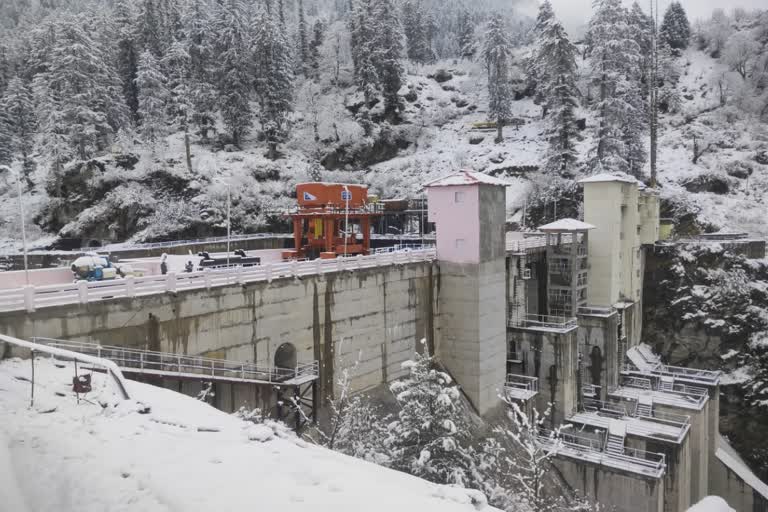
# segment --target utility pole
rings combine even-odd
[[[25,281],[27,286],[30,286],[28,260],[28,255],[26,234],[24,214],[23,193],[20,174],[16,173],[8,166],[4,165],[0,165],[0,170],[6,170],[7,172],[15,177],[17,185],[20,220],[20,225],[22,237],[23,249],[23,256],[25,275]]]
[[[658,0],[649,0],[651,13],[652,27],[652,48],[650,78],[649,90],[650,122],[650,188],[657,188],[657,157],[658,123],[658,36],[657,32],[658,18]]]

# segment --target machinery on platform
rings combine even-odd
[[[380,215],[375,201],[369,199],[367,186],[361,185],[322,183],[305,183],[297,185],[298,210],[287,215],[293,221],[294,249],[283,251],[283,259],[288,260],[310,258],[332,259],[338,256],[368,254],[370,250],[370,239],[372,219]]]
[[[76,280],[98,281],[115,279],[118,275],[118,269],[111,263],[107,257],[94,254],[78,257],[70,266]]]

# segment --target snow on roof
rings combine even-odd
[[[544,232],[578,231],[583,231],[595,229],[595,226],[572,218],[567,218],[565,219],[561,219],[551,223],[539,227],[538,230]]]
[[[30,382],[30,360],[12,359],[0,362],[0,488],[0,502],[18,512],[38,510],[76,510],[83,512],[138,510],[145,512],[166,512],[170,509],[195,512],[244,510],[257,503],[261,509],[306,512],[359,510],[362,503],[367,512],[390,512],[394,510],[417,510],[421,512],[500,512],[486,504],[481,492],[443,486],[322,448],[299,439],[283,425],[271,422],[255,424],[217,410],[203,402],[160,387],[128,381],[132,401],[118,400],[104,374],[92,373],[92,390],[78,405],[70,384],[75,371],[72,363],[54,362],[46,357],[35,361],[35,405],[29,408]],[[142,404],[151,406],[150,412],[141,415]]]
[[[620,182],[624,183],[639,184],[638,180],[632,177],[625,174],[619,174],[601,173],[579,180],[578,183],[583,184],[588,183],[611,182]]]
[[[687,510],[687,512],[737,512],[732,508],[731,508],[725,500],[718,496],[707,496]]]
[[[751,470],[735,450],[722,435],[718,435],[716,453],[716,457],[727,467],[735,473],[750,487],[761,495],[764,499],[768,499],[768,485],[758,478]]]
[[[459,186],[466,185],[483,184],[503,186],[509,186],[509,182],[475,171],[463,170],[458,172],[429,182],[424,185],[424,188],[444,186]]]

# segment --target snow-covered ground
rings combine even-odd
[[[78,404],[71,388],[74,366],[38,357],[35,367],[35,406],[29,407],[31,360],[12,359],[0,362],[0,509],[16,512],[98,512],[137,511],[222,512],[248,510],[332,511],[372,511],[467,512],[475,510],[494,511],[479,492],[437,485],[318,447],[298,439],[282,425],[269,423],[258,425],[227,415],[197,400],[160,388],[130,381],[131,401],[118,401],[107,380],[102,374],[93,374],[93,390]],[[145,405],[152,408],[148,414],[139,413]]]

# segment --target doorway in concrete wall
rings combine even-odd
[[[274,365],[276,368],[295,369],[297,364],[297,355],[295,346],[290,343],[284,343],[278,347],[274,357]]]

